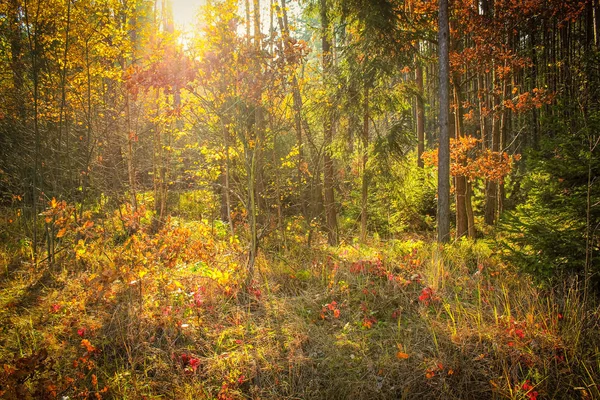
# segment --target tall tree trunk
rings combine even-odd
[[[481,145],[484,149],[486,145],[486,119],[484,114],[485,100],[485,95],[486,89],[484,84],[484,80],[483,73],[478,73],[477,82],[477,94],[478,100],[479,122],[480,133]]]
[[[498,203],[497,199],[498,195],[498,183],[493,181],[488,180],[486,184],[485,222],[489,225],[493,225],[496,220]],[[494,94],[494,104],[492,136],[492,141],[491,150],[494,152],[498,152],[500,148],[501,117],[501,99],[499,94]]]
[[[502,112],[499,145],[499,151],[502,152],[506,150],[507,143],[511,120],[511,110],[505,106]],[[497,205],[497,217],[500,216],[504,208],[504,203],[506,194],[504,184],[503,182],[498,182]],[[511,86],[506,75],[503,80],[503,100],[508,98],[511,91]]]
[[[230,135],[227,129],[223,123],[223,137],[225,145],[225,196],[226,214],[227,212],[226,220],[229,224],[230,232],[233,238],[235,233],[234,228],[233,222],[231,217],[232,209],[231,205],[230,170],[231,161],[230,160],[230,151],[229,147],[230,139]]]
[[[256,77],[255,112],[255,127],[257,139],[255,161],[256,166],[255,179],[256,191],[255,195],[257,203],[257,207],[262,210],[261,215],[268,215],[270,208],[264,195],[267,184],[264,172],[264,164],[263,160],[266,143],[265,133],[266,129],[266,124],[265,111],[263,107],[262,67],[261,63],[262,57],[260,57],[263,45],[261,27],[260,0],[253,0],[253,17],[255,59],[254,72]],[[260,142],[261,146],[257,146]]]
[[[302,97],[299,89],[299,85],[296,72],[294,70],[292,77],[292,88],[294,116],[294,125],[296,133],[296,144],[298,148],[297,171],[296,183],[300,195],[300,208],[305,220],[309,221],[308,208],[306,202],[307,193],[305,193],[304,182],[306,166],[304,159],[303,137],[302,126]],[[289,26],[288,25],[286,0],[281,0],[281,7],[276,3],[274,4],[278,17],[278,23],[282,32],[282,47],[281,56],[285,59],[286,55],[285,52],[286,46],[291,45],[290,40]]]
[[[594,42],[597,49],[600,48],[600,0],[594,0],[593,10],[594,20]]]
[[[449,137],[449,35],[448,0],[439,0],[439,36],[438,40],[439,46],[440,91],[440,111],[439,120],[440,128],[438,162],[438,179],[437,238],[438,242],[447,242],[450,238],[450,209],[449,204],[450,190],[450,160]]]
[[[23,90],[24,84],[24,77],[25,67],[23,59],[22,24],[20,17],[19,0],[11,0],[10,7],[10,39],[11,65],[13,80],[15,107],[17,111],[18,117],[21,123],[25,123],[26,113]]]
[[[245,3],[245,13],[246,19],[245,23],[246,27],[246,39],[249,44],[251,41],[251,26],[250,22],[251,18],[250,4],[249,0],[245,0],[244,5]]]
[[[417,134],[417,147],[418,167],[423,169],[424,165],[422,158],[425,146],[425,118],[424,93],[423,70],[421,62],[417,58],[416,63],[416,70],[415,68],[416,78],[417,94],[416,98]]]
[[[468,237],[473,238],[476,236],[474,220],[474,214],[472,204],[473,193],[472,184],[469,180],[466,180],[466,196],[465,201],[466,211],[468,226]]]
[[[247,263],[247,274],[244,287],[247,289],[252,285],[252,281],[254,277],[254,270],[258,249],[257,213],[256,198],[255,199],[256,189],[256,157],[257,153],[255,148],[251,150],[247,144],[246,147],[246,157],[247,179],[248,214],[250,225],[250,233],[251,237],[249,249],[249,253]],[[259,146],[258,142],[255,146]]]
[[[38,256],[37,251],[39,242],[38,231],[38,212],[41,188],[43,185],[42,179],[43,175],[41,169],[41,143],[39,123],[39,102],[40,98],[39,91],[39,74],[40,70],[39,59],[39,31],[38,18],[40,11],[40,2],[38,2],[38,6],[33,20],[30,19],[31,15],[25,3],[24,14],[29,50],[31,57],[31,70],[33,90],[33,113],[34,147],[34,164],[32,174],[32,221],[33,225],[32,236],[32,248],[33,262],[37,267],[38,261]]]
[[[536,29],[535,20],[532,20],[529,36],[530,36],[531,58],[531,89],[536,88],[537,86],[538,67],[536,43]],[[537,107],[532,107],[532,146],[534,150],[538,150],[539,136],[539,122],[538,111]]]
[[[55,175],[57,181],[56,190],[64,189],[64,169],[63,164],[64,160],[62,146],[63,127],[66,123],[65,108],[66,110],[66,98],[67,88],[66,79],[68,60],[68,53],[70,41],[71,8],[71,1],[67,1],[67,12],[65,30],[65,41],[63,55],[63,65],[60,74],[60,82],[61,94],[59,108],[59,121],[58,128],[57,151],[57,163],[58,169]]]
[[[135,232],[139,227],[139,222],[136,187],[136,176],[134,160],[134,142],[137,141],[137,135],[132,128],[131,106],[130,101],[129,94],[126,94],[125,106],[127,133],[127,165],[130,196],[131,210],[133,217],[133,223],[129,228],[131,233]]]
[[[257,197],[263,192],[262,161],[262,149],[264,145],[265,137],[265,133],[264,118],[262,104],[261,69],[260,58],[256,57],[255,63],[253,67],[256,78],[259,86],[256,90],[254,97],[254,121],[248,128],[248,137],[254,139],[254,146],[247,142],[245,145],[248,194],[248,214],[250,221],[250,230],[251,240],[247,265],[247,274],[245,285],[246,290],[251,286],[254,275],[255,263],[259,248],[259,241],[257,225],[258,203]],[[259,0],[253,0],[254,21],[254,48],[257,55],[262,51],[262,43],[260,27],[260,7]],[[248,33],[250,30],[250,21],[246,21]]]
[[[455,177],[456,219],[456,239],[468,235],[468,224],[466,200],[467,188],[467,180],[465,176],[460,175]],[[454,103],[455,107],[454,120],[454,135],[456,142],[464,135],[463,128],[462,98],[461,93],[461,79],[459,73],[455,73],[453,77],[454,89]]]
[[[135,130],[132,121],[132,109],[135,110],[135,101],[130,98],[130,94],[126,91],[125,96],[125,119],[127,135],[127,166],[129,187],[130,193],[129,192],[131,206],[132,218],[133,221],[129,228],[129,233],[133,233],[139,229],[139,220],[137,198],[136,178],[134,144],[138,140],[137,129],[137,123]],[[137,18],[134,12],[128,20],[129,38],[131,45],[132,52],[131,53],[130,66],[134,66],[137,62],[136,57],[138,44],[137,25]],[[125,69],[125,64],[121,67]],[[134,104],[132,108],[132,101]]]
[[[163,155],[163,146],[161,138],[161,127],[157,124],[153,126],[153,143],[154,147],[153,156],[153,173],[154,195],[154,214],[152,224],[152,231],[156,233],[163,227],[163,213],[164,209],[163,186],[162,180],[164,176],[162,165]],[[160,89],[155,89],[155,101],[156,105],[155,116],[157,120],[161,111],[159,103],[160,97]]]
[[[369,173],[367,169],[369,138],[369,89],[368,82],[365,81],[364,86],[363,124],[362,139],[362,179],[361,202],[361,241],[365,242],[367,235],[367,217],[368,197],[369,177]]]
[[[333,126],[335,111],[329,106],[327,106],[324,125],[324,153],[323,157],[324,163],[324,205],[326,216],[326,222],[328,233],[328,241],[330,245],[338,245],[338,236],[337,215],[334,196],[334,169],[331,148],[333,140]],[[329,37],[330,29],[328,13],[327,0],[320,0],[321,33],[323,56],[322,56],[324,83],[326,88],[331,71],[332,64],[331,43]]]

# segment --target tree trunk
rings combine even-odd
[[[297,171],[297,188],[300,194],[300,205],[301,211],[306,220],[308,220],[308,210],[306,202],[307,195],[304,189],[304,179],[305,169],[302,128],[302,97],[299,88],[296,72],[294,70],[292,78],[292,88],[294,116],[294,123],[296,134],[296,144],[298,148]],[[287,11],[286,0],[281,0],[281,9],[277,3],[274,3],[278,18],[278,23],[282,32],[282,47],[281,56],[285,59],[285,49],[290,40],[289,29],[287,22]]]
[[[162,182],[164,178],[163,167],[162,163],[163,157],[163,146],[161,138],[161,128],[158,123],[153,126],[153,143],[154,147],[153,156],[153,173],[154,195],[154,214],[152,224],[152,230],[155,234],[162,228],[163,222],[164,200],[163,195]],[[157,119],[160,113],[159,102],[160,93],[158,88],[155,91],[155,100],[156,104],[155,117]]]
[[[486,186],[485,222],[487,225],[493,225],[496,220],[498,201],[497,202],[498,190],[498,183],[493,181],[487,181]],[[500,112],[501,104],[500,94],[494,94],[494,113],[493,117],[492,140],[491,150],[498,153],[500,145],[500,132],[501,116]]]
[[[223,136],[225,147],[225,162],[224,181],[225,189],[224,187],[225,208],[226,216],[224,220],[228,222],[230,232],[233,238],[235,233],[233,223],[231,216],[232,209],[231,205],[230,170],[230,157],[229,146],[230,136],[225,124],[222,124]]]
[[[418,167],[423,169],[424,165],[422,158],[425,146],[425,118],[424,95],[423,70],[422,66],[419,60],[417,60],[415,74],[416,72],[416,78],[417,94],[416,98],[417,130],[417,136],[418,146],[417,144]]]
[[[472,184],[473,183],[466,179],[466,196],[465,200],[467,220],[468,224],[468,237],[475,238],[476,235],[474,221],[474,216],[472,204],[472,199],[473,195]]]
[[[536,36],[535,21],[532,21],[531,28],[530,26],[531,31],[529,35],[530,36],[531,58],[531,89],[536,88],[537,86],[537,79],[538,71],[537,64]],[[534,150],[538,150],[539,136],[539,124],[538,111],[537,107],[532,107],[532,146]]]
[[[369,138],[369,89],[368,82],[364,82],[364,99],[363,120],[362,143],[362,179],[361,202],[361,241],[365,242],[367,235],[367,216],[368,198],[369,176],[367,169]]]
[[[338,237],[337,214],[335,205],[334,190],[334,169],[331,148],[333,137],[334,110],[327,106],[324,125],[324,204],[329,245],[338,245]],[[324,83],[326,87],[331,71],[332,62],[331,45],[329,38],[329,33],[330,27],[327,6],[327,0],[320,0],[321,33],[323,56],[322,56]]]
[[[502,116],[500,134],[499,146],[499,151],[502,152],[506,150],[506,148],[510,124],[511,122],[511,110],[508,108],[504,108],[502,112]],[[498,182],[497,205],[497,217],[499,217],[503,211],[505,198],[505,188],[503,182]],[[508,77],[505,77],[503,84],[503,99],[507,99],[511,90],[511,86],[508,81]]]
[[[466,176],[455,176],[456,217],[456,239],[468,235],[468,224],[466,200],[467,184]],[[455,73],[453,78],[454,84],[454,102],[455,106],[454,121],[454,135],[456,142],[464,135],[462,123],[463,118],[462,111],[461,80],[459,74]]]
[[[37,251],[39,242],[38,231],[38,212],[40,196],[40,189],[43,185],[42,179],[41,162],[41,143],[39,123],[39,74],[40,70],[39,61],[39,41],[37,29],[40,28],[30,21],[29,11],[25,3],[24,12],[25,23],[29,48],[29,53],[31,57],[31,72],[33,89],[32,93],[33,107],[34,153],[34,164],[32,174],[32,196],[31,200],[32,212],[32,222],[33,226],[32,233],[32,248],[33,262],[37,267],[38,259]],[[39,7],[33,20],[37,22],[38,19]],[[21,78],[13,77],[17,81],[23,77],[20,74]]]
[[[594,0],[593,12],[594,18],[594,42],[597,49],[600,48],[600,0]]]
[[[438,177],[437,238],[438,242],[447,242],[450,238],[450,223],[449,219],[450,215],[449,200],[450,192],[449,188],[450,184],[450,174],[449,125],[448,126],[449,114],[449,29],[448,6],[448,0],[439,0],[439,36],[438,40],[439,46],[440,91],[440,111],[439,120],[440,128],[438,162]]]
[[[478,73],[477,84],[478,89],[477,93],[478,99],[479,123],[481,144],[481,148],[485,148],[486,144],[486,119],[484,113],[485,99],[485,95],[486,89],[484,85],[484,79],[482,73]]]
[[[247,274],[244,288],[246,289],[251,286],[254,275],[254,268],[258,250],[258,237],[256,211],[257,212],[255,193],[256,193],[256,149],[250,149],[246,144],[246,160],[247,176],[248,216],[250,224],[250,231],[251,239],[247,264]],[[258,142],[255,146],[259,146]]]

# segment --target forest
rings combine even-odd
[[[4,0],[0,2],[0,399],[524,399],[600,399],[600,0]]]

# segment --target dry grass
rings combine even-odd
[[[287,250],[269,251],[269,243],[260,257],[255,285],[242,302],[238,282],[243,282],[243,246],[207,223],[175,221],[155,237],[142,231],[129,238],[119,236],[119,224],[108,218],[83,235],[74,233],[65,236],[61,244],[67,247],[53,266],[44,264],[37,267],[23,261],[23,253],[2,252],[3,261],[12,258],[0,284],[0,359],[5,366],[0,375],[4,398],[68,398],[345,399],[388,399],[411,398],[470,399],[494,398],[525,399],[540,398],[600,398],[597,385],[600,375],[598,307],[581,303],[581,292],[575,281],[556,288],[540,288],[499,261],[484,243],[463,242],[442,248],[422,242],[379,242],[364,246],[302,248],[289,237]]]

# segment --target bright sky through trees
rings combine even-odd
[[[184,31],[190,31],[194,27],[197,20],[200,7],[205,4],[205,0],[172,0],[174,22],[179,30]]]

